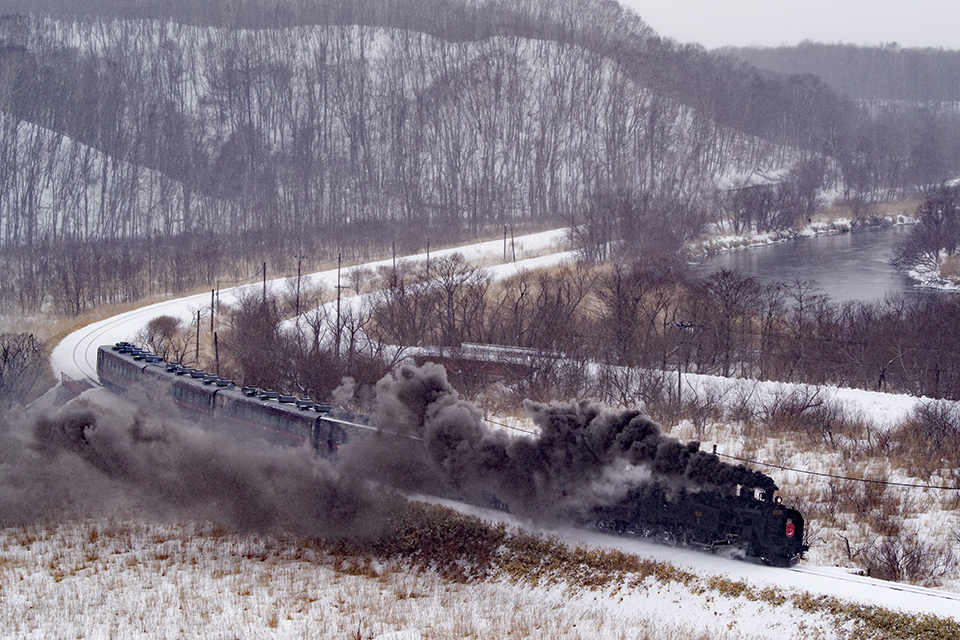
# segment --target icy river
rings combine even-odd
[[[891,265],[894,248],[910,231],[910,226],[896,226],[797,239],[793,241],[717,254],[706,259],[696,266],[696,271],[702,274],[725,268],[735,270],[764,282],[817,281],[822,292],[838,303],[852,300],[869,301],[881,299],[888,294],[931,295],[931,291],[918,288],[912,280]]]

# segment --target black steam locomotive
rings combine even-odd
[[[799,511],[783,506],[772,490],[761,491],[758,498],[754,490],[743,487],[737,496],[722,495],[714,490],[691,491],[651,483],[633,488],[616,504],[595,507],[581,523],[622,535],[642,536],[716,551],[723,548],[741,549],[748,559],[775,566],[795,565],[808,548],[803,542],[804,520]],[[232,382],[204,372],[167,362],[128,343],[99,347],[97,368],[101,383],[110,390],[121,392],[138,383],[163,385],[186,414],[248,434],[263,437],[282,445],[309,445],[322,454],[330,454],[348,440],[377,430],[362,417],[336,410],[329,405],[253,387],[236,387]]]
[[[714,551],[724,548],[741,549],[746,558],[774,566],[788,567],[796,564],[808,548],[803,542],[804,519],[798,510],[785,507],[772,491],[761,491],[758,500],[753,489],[741,488],[738,496],[725,496],[713,490],[692,491],[682,490],[673,491],[660,484],[653,483],[634,488],[621,500],[613,505],[595,508],[590,517],[599,529],[626,535],[650,537],[669,542],[708,549]]]

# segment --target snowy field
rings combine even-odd
[[[117,519],[0,531],[0,638],[363,638],[385,640],[468,638],[646,638],[779,639],[785,636],[808,638],[949,638],[960,629],[960,597],[825,571],[774,569],[653,544],[579,532],[560,533],[563,541],[619,549],[659,560],[651,571],[621,575],[615,584],[579,585],[569,581],[517,579],[505,576],[465,583],[443,579],[434,571],[411,567],[403,561],[351,562],[330,549],[273,536],[230,534],[210,524],[144,524]]]

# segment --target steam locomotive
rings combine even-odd
[[[669,542],[716,551],[723,548],[740,549],[747,559],[774,566],[787,567],[796,564],[809,547],[803,543],[804,519],[798,510],[784,506],[772,491],[761,491],[758,499],[755,490],[741,487],[738,495],[724,495],[712,490],[695,491],[681,490],[674,492],[660,484],[653,483],[634,488],[617,504],[595,508],[590,515],[593,522],[599,529],[623,535],[650,537]]]
[[[170,363],[129,343],[124,342],[98,348],[97,368],[101,383],[112,391],[123,392],[135,384],[158,385],[166,388],[183,411],[194,418],[267,439],[281,445],[310,445],[320,454],[331,455],[348,440],[376,431],[364,417],[337,410],[329,405],[253,387],[237,387],[233,382],[202,371]],[[672,490],[655,482],[632,489],[617,503],[595,507],[580,523],[621,535],[651,537],[664,541],[716,551],[723,548],[741,549],[747,559],[771,565],[786,567],[796,564],[808,548],[803,542],[804,520],[799,511],[784,506],[771,490],[761,491],[758,498],[753,489],[741,487],[738,495],[728,496],[712,490],[692,491],[682,489]]]

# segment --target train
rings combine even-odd
[[[587,510],[578,524],[625,536],[649,537],[669,543],[701,548],[716,552],[722,549],[737,549],[744,559],[773,566],[788,567],[797,564],[809,547],[804,542],[804,518],[797,509],[786,507],[772,489],[761,491],[742,486],[734,496],[707,488],[695,490],[648,483],[630,489],[619,501]],[[310,445],[319,455],[334,456],[343,444],[377,431],[365,417],[310,400],[250,386],[237,387],[231,380],[178,364],[170,363],[127,342],[98,347],[97,370],[102,386],[119,394],[138,384],[164,387],[185,414],[195,419],[266,439],[279,445]],[[489,507],[506,508],[494,496]]]

